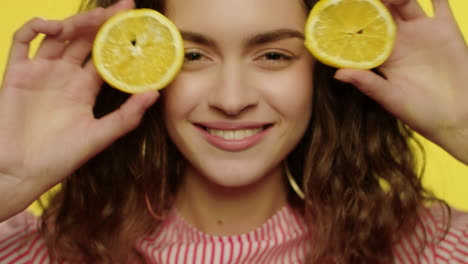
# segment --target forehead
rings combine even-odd
[[[210,32],[236,30],[243,29],[247,30],[251,29],[256,31],[267,30],[278,28],[291,28],[302,31],[308,12],[302,0],[166,0],[166,15],[175,22],[178,27],[187,30],[205,31]]]

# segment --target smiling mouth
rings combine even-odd
[[[259,128],[243,129],[217,129],[200,126],[200,127],[208,133],[217,137],[227,140],[243,140],[243,139],[251,137],[261,132],[270,127],[272,126],[270,125],[266,125],[264,126]]]

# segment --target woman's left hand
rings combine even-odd
[[[468,47],[454,19],[447,0],[432,0],[434,8],[434,17],[427,17],[416,0],[384,0],[393,16],[398,27],[398,33],[394,50],[390,58],[377,69],[385,75],[385,79],[372,72],[363,70],[343,69],[338,70],[335,77],[342,81],[351,83],[364,93],[378,102],[388,111],[419,133],[440,146],[464,163],[468,165]]]

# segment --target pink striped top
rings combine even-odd
[[[302,217],[289,206],[285,206],[260,227],[246,234],[230,236],[213,236],[202,233],[184,221],[174,209],[157,231],[140,240],[136,244],[136,248],[149,264],[168,263],[173,264],[188,263],[192,264],[251,263],[304,263],[305,256],[308,249],[310,233]],[[421,227],[414,234],[403,239],[394,249],[395,263],[433,263],[468,264],[468,214],[453,210],[450,231],[440,243],[427,245],[422,251],[418,249],[421,244],[422,238]],[[36,219],[26,212],[0,224],[0,263],[5,264],[15,263],[16,264],[51,263],[43,241],[35,228]],[[442,215],[440,210],[432,209],[424,216],[429,236],[432,237],[442,230]]]

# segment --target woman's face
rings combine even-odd
[[[194,173],[199,173],[214,183],[227,187],[244,186],[252,183],[280,168],[281,161],[291,152],[305,132],[311,113],[313,60],[303,45],[303,30],[307,13],[301,0],[168,0],[166,14],[180,29],[185,41],[186,59],[183,69],[176,79],[163,93],[165,121],[170,137],[187,160],[187,169]]]

